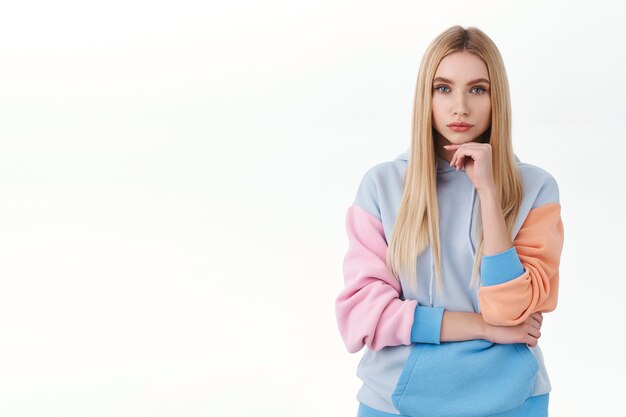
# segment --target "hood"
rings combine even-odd
[[[470,202],[467,211],[469,218],[469,229],[467,232],[467,239],[471,252],[475,258],[476,255],[476,249],[473,244],[471,237],[473,226],[475,224],[474,219],[477,192],[474,187],[471,201]],[[449,162],[438,156],[436,156],[436,169],[438,174],[450,171],[456,171],[455,167],[449,165]],[[433,284],[435,272],[434,271],[434,261],[431,254],[431,268],[429,286],[430,305],[433,306]],[[410,147],[406,151],[396,157],[395,160],[409,161]],[[516,154],[514,154],[515,163],[520,163],[520,160]],[[464,171],[464,167],[460,170]]]

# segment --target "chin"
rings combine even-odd
[[[467,143],[470,143],[477,140],[479,138],[474,138],[476,139],[459,139],[449,140],[450,143],[459,145]]]

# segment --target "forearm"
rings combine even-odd
[[[504,216],[497,194],[493,188],[489,188],[480,192],[480,200],[484,239],[484,247],[483,256],[490,256],[506,251],[512,247],[513,243],[508,233]]]
[[[443,314],[440,342],[461,341],[479,339],[486,339],[489,324],[485,322],[480,313],[464,312],[445,310]]]

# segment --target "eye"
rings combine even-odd
[[[444,85],[440,85],[434,88],[434,89],[439,92],[444,93],[448,91],[442,91],[439,89],[444,88],[448,88],[448,87]]]
[[[480,86],[476,86],[472,88],[472,90],[476,89],[483,90],[479,92],[476,94],[482,94],[486,92],[487,90],[484,88]]]

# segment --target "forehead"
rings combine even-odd
[[[481,58],[473,54],[466,51],[458,51],[448,55],[442,59],[438,66],[435,76],[447,78],[451,80],[462,82],[479,78],[489,79],[487,66]]]

